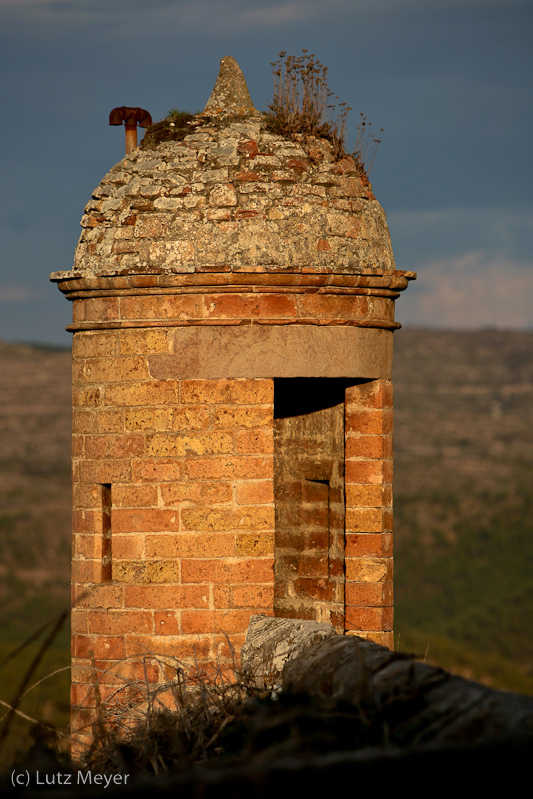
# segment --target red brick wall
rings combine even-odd
[[[230,657],[226,633],[238,653],[252,612],[273,613],[274,498],[273,493],[273,380],[260,379],[156,381],[150,375],[148,355],[171,350],[171,330],[159,329],[75,333],[73,349],[73,495],[73,706],[91,705],[92,675],[97,673],[102,699],[109,699],[131,674],[145,680],[144,655],[156,656],[148,662],[148,678],[154,682],[167,680],[173,674],[157,656],[207,664]],[[84,713],[76,713],[77,723],[83,723]]]
[[[124,702],[124,681],[163,683],[175,676],[170,660],[206,665],[231,660],[227,634],[238,656],[252,612],[331,620],[340,629],[392,646],[392,388],[389,380],[374,380],[347,388],[344,410],[344,451],[324,443],[334,423],[319,424],[299,456],[298,522],[290,531],[278,518],[276,599],[274,595],[274,431],[273,380],[240,378],[213,380],[156,378],[150,371],[150,356],[175,353],[174,327],[76,331],[73,346],[73,688],[74,726],[82,724],[93,717],[95,677],[104,702],[115,697]],[[345,472],[345,533],[343,538],[342,468]],[[300,521],[312,526],[301,537]],[[276,497],[279,512],[282,494]]]
[[[391,382],[387,380],[376,380],[349,388],[346,392],[345,425],[345,481],[346,503],[345,593],[346,609],[345,629],[347,634],[357,634],[393,648],[393,601],[392,588],[393,569],[392,552],[392,441],[393,419]]]

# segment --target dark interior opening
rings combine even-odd
[[[111,494],[112,488],[111,484],[102,484],[101,488],[102,492],[102,582],[110,582],[112,579],[112,539],[111,522],[112,496]]]
[[[341,378],[282,378],[274,380],[274,461],[275,529],[275,590],[274,615],[332,623],[337,632],[344,632],[344,415],[346,388],[367,381]]]
[[[303,415],[339,405],[344,404],[346,388],[370,381],[364,379],[348,378],[274,378],[274,419]]]

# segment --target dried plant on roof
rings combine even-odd
[[[377,147],[381,141],[381,138],[377,138],[371,130],[372,123],[367,122],[365,115],[361,113],[361,118],[357,130],[356,144],[354,149],[353,156],[358,163],[362,165],[365,173],[369,175],[376,155]],[[381,128],[378,135],[381,135],[383,128]]]
[[[269,111],[266,116],[267,130],[291,138],[299,134],[325,138],[331,143],[334,157],[340,158],[348,154],[345,146],[347,118],[351,108],[337,97],[328,87],[327,69],[314,55],[303,49],[301,56],[292,56],[283,51],[279,54],[278,61],[272,62],[274,81],[274,100],[268,105]],[[369,174],[380,139],[376,138],[371,131],[371,123],[367,123],[366,118],[362,115],[354,152],[349,154],[353,157],[363,174]]]
[[[291,56],[282,51],[277,61],[272,63],[274,80],[274,99],[269,106],[270,112],[267,116],[267,128],[273,132],[290,137],[296,133],[318,136],[330,140],[338,156],[343,155],[347,113],[351,110],[345,103],[339,103],[339,111],[336,105],[337,97],[328,89],[327,68],[313,55],[302,49],[302,56]]]

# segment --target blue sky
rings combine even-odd
[[[244,72],[256,107],[265,109],[273,94],[271,63],[282,49],[296,55],[305,47],[327,66],[330,89],[353,108],[348,121],[348,146],[353,146],[360,113],[384,131],[371,174],[374,190],[387,214],[398,269],[415,269],[420,277],[397,302],[397,317],[403,324],[461,328],[484,327],[533,328],[533,264],[532,123],[533,5],[530,0],[328,0],[150,0],[19,0],[0,0],[0,43],[2,119],[0,218],[0,338],[67,344],[71,307],[48,280],[48,272],[71,268],[83,207],[101,178],[123,154],[124,132],[107,125],[109,110],[120,105],[143,106],[158,120],[172,107],[201,111],[211,91],[222,55],[234,55]]]

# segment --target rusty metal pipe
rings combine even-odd
[[[152,119],[150,113],[143,109],[138,107],[123,107],[114,108],[110,113],[109,120],[109,125],[119,125],[123,123],[125,126],[125,151],[126,155],[132,152],[137,146],[137,126],[146,128],[152,125]]]
[[[137,147],[137,124],[136,122],[132,124],[125,121],[125,152],[127,156],[134,149]]]

